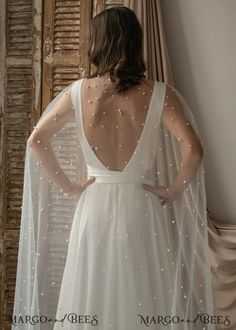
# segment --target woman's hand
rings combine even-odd
[[[163,186],[152,186],[147,184],[143,184],[144,189],[153,193],[158,196],[158,197],[160,200],[161,206],[164,206],[166,203],[171,202],[177,199],[178,197],[177,195],[172,192],[170,188],[167,188]]]
[[[87,179],[83,179],[78,181],[74,181],[71,185],[71,189],[68,195],[71,196],[81,193],[84,189],[85,190],[87,186],[93,183],[96,179],[95,177],[91,177]]]

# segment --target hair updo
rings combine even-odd
[[[108,74],[111,80],[116,82],[116,89],[118,93],[128,90],[129,87],[139,84],[141,79],[146,77],[145,73],[146,67],[143,56],[143,31],[134,11],[126,7],[117,6],[104,10],[92,18],[90,41],[88,55],[91,62],[95,65],[96,69],[94,73],[87,78],[91,78],[96,76]]]

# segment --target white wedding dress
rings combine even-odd
[[[160,198],[152,192],[144,189],[143,184],[169,186],[177,174],[181,159],[177,140],[171,142],[167,130],[162,135],[161,116],[165,107],[174,126],[182,109],[195,127],[194,121],[180,94],[162,82],[143,83],[121,96],[114,94],[109,84],[103,83],[102,78],[77,80],[62,92],[47,108],[32,135],[36,134],[36,143],[27,146],[22,215],[14,311],[14,315],[43,315],[43,320],[33,325],[26,322],[12,326],[12,330],[92,330],[136,330],[140,329],[171,330],[215,330],[215,324],[199,319],[198,313],[212,314],[212,296],[208,255],[207,227],[203,168],[201,167],[189,186],[183,188],[182,197],[163,206]],[[50,149],[50,139],[54,134],[53,149],[68,177],[86,179],[81,168],[85,165],[88,176],[93,176],[97,179],[88,185],[75,199],[64,197],[54,185],[54,183],[64,191],[68,190],[68,179],[58,166]],[[188,136],[189,122],[183,118],[179,135],[194,147],[196,141]],[[185,166],[182,175],[188,176],[189,166]],[[75,152],[76,158],[72,159],[78,143],[81,149]]]
[[[58,304],[57,320],[63,319],[65,315],[72,313],[90,316],[86,323],[78,325],[68,322],[64,322],[65,329],[101,329],[128,330],[145,329],[144,319],[159,315],[170,315],[172,308],[173,284],[171,274],[172,255],[169,250],[168,239],[165,233],[165,225],[160,202],[157,196],[145,190],[142,186],[142,182],[154,183],[154,162],[157,146],[156,130],[153,126],[157,127],[164,100],[165,84],[156,82],[141,137],[132,156],[122,171],[111,171],[104,166],[91,148],[86,138],[83,125],[81,107],[76,107],[79,134],[80,140],[89,171],[89,176],[96,176],[96,181],[87,187],[81,195],[77,205],[72,226],[65,269]],[[75,103],[79,98],[81,81],[73,87],[78,95],[74,95]],[[62,323],[58,322],[54,325],[54,330],[63,329]],[[151,329],[157,329],[152,324]],[[85,322],[85,316],[81,320]]]

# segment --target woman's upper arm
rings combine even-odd
[[[164,125],[179,142],[182,150],[198,156],[203,156],[203,150],[201,142],[195,132],[190,123],[185,116],[182,106],[181,102],[175,92],[170,86],[166,85],[166,91],[163,110],[161,116],[161,120]]]
[[[28,143],[33,143],[39,140],[42,141],[50,141],[54,134],[55,134],[63,128],[67,121],[68,121],[75,115],[73,105],[71,99],[71,89],[70,87],[61,98],[50,112],[40,119],[40,120],[28,139]]]

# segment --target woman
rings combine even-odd
[[[145,79],[146,68],[142,54],[142,29],[133,11],[125,7],[113,7],[98,14],[92,21],[89,57],[95,68],[95,73],[87,78],[77,80],[61,92],[47,107],[28,140],[27,146],[21,232],[14,314],[21,312],[37,315],[36,329],[114,329],[118,330],[155,329],[215,329],[213,324],[200,313],[212,313],[212,302],[207,239],[203,168],[202,163],[203,151],[192,116],[183,98],[174,88],[165,83]],[[19,329],[29,329],[24,325],[18,325]],[[27,271],[21,269],[26,263]]]

